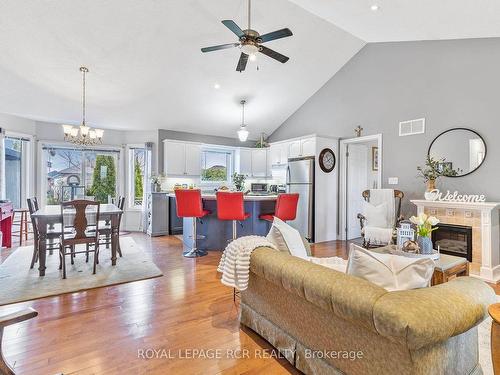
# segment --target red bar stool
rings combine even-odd
[[[183,256],[191,258],[207,255],[207,251],[198,249],[197,246],[197,239],[202,239],[202,236],[197,236],[197,221],[203,217],[211,213],[212,211],[204,210],[201,195],[201,191],[197,189],[180,189],[175,191],[177,216],[181,218],[193,218],[193,247],[184,251]]]
[[[275,208],[275,212],[271,214],[263,214],[259,215],[259,219],[260,219],[272,222],[275,216],[284,221],[295,220],[296,216],[298,202],[299,198],[299,194],[295,193],[288,193],[286,194],[279,194],[277,200]]]
[[[232,240],[235,240],[237,237],[237,223],[245,220],[251,216],[250,214],[245,212],[244,207],[244,197],[242,192],[222,192],[220,191],[216,193],[217,207],[217,215],[219,220],[232,221]]]

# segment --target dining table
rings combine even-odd
[[[46,264],[47,242],[47,232],[54,229],[57,225],[62,227],[63,222],[62,218],[60,205],[46,205],[46,206],[34,212],[31,216],[35,219],[38,232],[39,272],[39,276],[45,276]],[[114,204],[100,204],[99,221],[109,222],[111,227],[111,256],[112,266],[116,266],[117,256],[117,251],[119,244],[119,230],[120,218],[123,213],[121,209]],[[76,216],[76,210],[72,209],[70,210],[64,209],[65,218],[67,214],[70,218]]]

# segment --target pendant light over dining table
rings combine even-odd
[[[248,138],[249,133],[247,129],[246,130],[245,117],[245,108],[246,100],[241,100],[242,110],[242,122],[240,128],[237,132],[238,137],[241,142],[245,142]]]
[[[86,125],[86,73],[90,72],[87,68],[83,66],[78,69],[82,72],[82,122],[80,126],[65,125],[67,124],[62,125],[64,133],[64,137],[65,141],[81,146],[91,146],[101,144],[104,132],[102,129],[94,129]]]

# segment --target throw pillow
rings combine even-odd
[[[308,259],[308,253],[301,236],[298,231],[275,216],[271,229],[266,238],[277,247],[280,251],[284,251],[290,254],[304,259]]]
[[[347,274],[362,278],[384,288],[389,291],[406,290],[429,287],[435,264],[431,259],[425,258],[412,258],[389,254],[383,254],[370,251],[352,244],[351,245],[347,267]]]
[[[366,219],[366,225],[372,227],[386,228],[390,226],[387,219],[387,203],[383,203],[376,206],[368,202],[364,202],[364,215]]]

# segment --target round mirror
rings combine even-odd
[[[429,147],[428,156],[439,161],[442,168],[453,172],[448,174],[451,177],[460,177],[471,173],[480,167],[484,160],[487,152],[486,145],[482,137],[476,132],[472,130],[464,128],[455,128],[443,132],[434,139]]]

